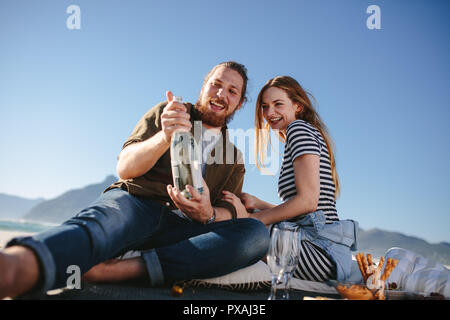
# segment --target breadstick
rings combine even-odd
[[[369,277],[367,270],[368,272],[368,265],[365,257],[362,253],[361,259],[362,263],[365,273],[365,280],[366,282],[368,275]]]
[[[373,262],[371,254],[367,254],[367,256],[368,266],[374,265],[373,264]]]
[[[396,259],[392,259],[392,265],[393,269],[392,267],[393,270],[397,265],[399,261],[399,260]]]
[[[360,257],[360,253],[358,252],[355,256],[358,266],[363,277],[364,279],[364,271],[362,265],[361,259]]]
[[[392,258],[388,258],[387,262],[383,275],[382,275],[380,280],[384,281],[388,278],[395,267],[393,265],[393,260]],[[396,263],[395,264],[396,266]]]
[[[365,270],[362,263],[361,256],[362,254],[361,253],[357,253],[356,255],[356,259],[360,270],[363,278],[364,282],[366,281],[366,275]]]
[[[400,260],[390,258],[389,260],[388,258],[389,265],[388,265],[386,266],[384,274],[383,275],[381,278],[382,281],[384,281],[388,279],[390,275],[397,265],[399,261]],[[388,268],[387,268],[388,266],[390,267]],[[386,271],[386,268],[388,269]]]
[[[381,256],[377,267],[375,272],[381,273],[382,268],[385,260],[384,256]]]
[[[368,259],[370,264],[371,262],[371,265],[369,265],[368,275],[368,279],[370,277],[372,277],[372,285],[374,285],[379,286],[379,282],[381,274],[381,269],[384,262],[384,257],[381,257],[379,261],[378,266],[376,266],[373,262],[371,255],[368,254]]]
[[[390,269],[392,261],[392,258],[387,258],[383,274],[381,278],[383,278],[383,277],[386,273],[388,269]]]
[[[368,280],[372,275],[372,284],[375,284],[376,278],[375,270],[375,266],[372,259],[372,255],[371,254],[367,254],[367,261],[368,265],[366,270],[367,278]]]

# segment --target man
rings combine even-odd
[[[269,236],[264,225],[256,219],[246,218],[238,219],[234,206],[220,199],[224,190],[239,194],[243,185],[244,165],[239,161],[242,156],[226,137],[226,123],[244,104],[247,80],[245,67],[235,62],[225,62],[214,67],[205,78],[199,98],[195,106],[174,101],[171,91],[166,93],[167,101],[154,107],[144,115],[123,147],[118,159],[117,170],[120,180],[108,188],[94,204],[60,226],[33,236],[13,239],[0,254],[0,297],[13,297],[24,294],[41,294],[53,288],[65,287],[68,275],[67,268],[72,265],[78,266],[83,274],[95,266],[87,275],[86,279],[110,281],[130,279],[145,275],[152,286],[184,279],[205,278],[223,275],[257,262],[264,256],[268,248]],[[204,177],[202,194],[188,186],[193,199],[185,199],[180,190],[171,186],[172,181],[169,146],[174,130],[191,131],[196,120],[201,120],[203,129],[213,136],[217,136],[215,149],[207,157],[207,164],[203,166]],[[125,261],[123,265],[111,263],[98,264],[121,254],[131,249],[143,250],[141,257]],[[219,160],[230,159],[228,152],[235,154],[233,164],[222,161],[211,163],[212,156]],[[202,142],[205,146],[210,142],[203,138]],[[217,156],[216,152],[223,152],[223,157]]]

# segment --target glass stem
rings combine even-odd
[[[289,288],[290,274],[291,273],[287,272],[285,273],[284,274],[284,285],[285,283],[284,290],[283,299],[288,300],[289,300]]]
[[[272,274],[271,289],[270,295],[268,299],[269,300],[276,300],[277,281],[277,277],[273,275]]]

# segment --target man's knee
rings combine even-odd
[[[270,236],[268,231],[266,227],[263,223],[256,219],[249,218],[241,222],[245,225],[245,229],[244,236],[239,240],[237,251],[242,255],[255,262],[259,260],[264,257],[268,250],[270,241]]]

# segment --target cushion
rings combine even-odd
[[[263,261],[259,261],[252,265],[223,276],[206,279],[195,279],[183,282],[187,285],[190,286],[206,288],[214,288],[241,291],[248,291],[266,289],[271,287],[271,275],[268,266]]]
[[[208,288],[215,288],[228,290],[245,291],[268,289],[271,285],[271,274],[268,265],[262,261],[258,261],[258,262],[248,267],[244,268],[223,276],[206,279],[196,279],[183,282],[189,286]],[[290,284],[292,289],[313,292],[336,294],[337,293],[333,286],[323,282],[318,282],[302,280],[294,278],[291,278]]]

